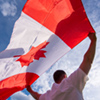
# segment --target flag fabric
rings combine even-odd
[[[28,0],[25,5],[23,9],[20,17],[16,22],[14,26],[13,32],[11,37],[10,42],[6,49],[0,53],[0,100],[4,100],[6,99],[14,93],[23,89],[28,85],[30,85],[59,59],[84,39],[87,37],[89,32],[95,32],[90,23],[87,17],[83,6],[81,0]]]

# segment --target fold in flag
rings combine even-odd
[[[87,17],[83,6],[81,0],[28,0],[25,5],[23,9],[20,17],[16,22],[14,28],[9,45],[8,44],[7,49],[0,53],[0,100],[4,100],[14,93],[23,89],[28,85],[30,85],[51,66],[59,59],[84,39],[86,38],[89,32],[94,32],[94,30],[90,24],[90,23]]]

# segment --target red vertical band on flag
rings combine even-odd
[[[24,7],[23,12],[32,18],[37,21],[41,24],[46,27],[53,32],[63,40],[69,47],[73,48],[75,46],[85,38],[86,38],[89,32],[95,32],[90,23],[87,17],[83,6],[81,0],[76,0],[78,1],[72,0],[41,0],[28,0],[25,6]]]
[[[26,87],[24,86],[31,85],[39,76],[33,73],[24,73],[22,74],[15,75],[13,76],[8,78],[3,80],[4,81],[0,81],[0,100],[5,100],[6,99],[11,95],[16,92],[24,89]]]

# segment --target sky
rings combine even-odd
[[[89,79],[83,91],[83,95],[85,100],[100,100],[100,0],[82,0],[85,10],[90,21],[92,25],[96,32],[97,40],[96,52],[93,64],[91,70],[88,75]],[[78,68],[81,63],[83,59],[84,54],[88,48],[90,41],[87,37],[85,40],[84,40],[78,45],[59,60],[49,69],[34,83],[32,85],[32,89],[40,93],[44,93],[51,88],[52,85],[54,81],[53,80],[52,76],[55,71],[55,70],[59,69],[63,69],[67,74],[68,76],[74,71]],[[18,18],[19,18],[24,5],[25,4],[27,0],[0,0],[0,52],[4,50],[7,46],[9,44],[9,40],[10,40],[14,25],[14,24]],[[17,92],[7,99],[8,100],[34,100],[30,94],[25,89],[22,91]]]

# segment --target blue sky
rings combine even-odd
[[[99,47],[100,43],[100,0],[82,0],[84,7],[86,11],[88,17],[91,23],[97,34],[96,34],[98,39],[97,40],[96,54],[95,57],[93,65],[92,63],[92,68],[88,76],[89,77],[89,81],[87,83],[83,92],[84,98],[86,100],[100,100],[100,45]],[[53,72],[57,69],[61,69],[65,70],[68,75],[68,76],[76,69],[77,69],[81,62],[83,58],[84,53],[85,53],[88,48],[90,42],[88,38],[85,39],[85,40],[78,45],[72,50],[69,52],[62,58],[58,61],[46,72],[33,84],[32,83],[32,88],[40,93],[44,93],[45,92],[49,89],[50,89],[53,83],[53,79],[52,76]],[[24,5],[27,0],[0,0],[0,51],[4,50],[7,46],[9,42],[13,29],[15,21],[18,19],[21,13],[21,11]],[[11,96],[8,100],[34,100],[28,92],[27,92],[25,88],[24,90],[16,93]]]

